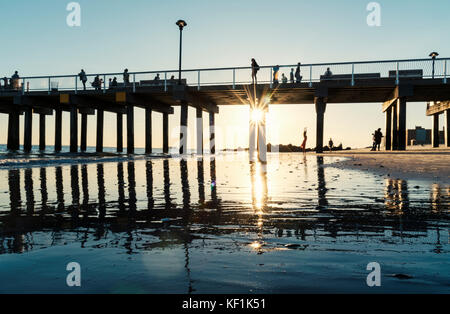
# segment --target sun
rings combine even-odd
[[[258,123],[264,120],[264,114],[263,110],[259,109],[253,109],[251,112],[251,121],[254,123]]]

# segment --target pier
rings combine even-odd
[[[126,153],[134,155],[134,107],[145,109],[145,153],[152,153],[152,133],[156,131],[163,137],[163,153],[169,153],[169,115],[174,113],[174,107],[180,106],[180,154],[187,154],[188,106],[196,108],[196,129],[197,153],[203,155],[203,114],[208,114],[209,124],[210,153],[215,154],[215,115],[219,113],[219,106],[246,105],[265,112],[269,106],[284,104],[310,104],[316,107],[316,153],[322,153],[326,108],[329,103],[379,103],[386,117],[385,136],[385,150],[406,150],[406,140],[407,104],[411,102],[432,102],[440,105],[429,106],[426,113],[434,118],[434,134],[438,134],[438,115],[444,113],[446,117],[446,146],[449,147],[449,111],[450,87],[448,83],[447,64],[450,58],[398,60],[317,64],[304,64],[300,67],[303,78],[301,83],[273,81],[273,66],[262,66],[258,76],[258,85],[249,83],[251,67],[200,69],[182,70],[183,79],[181,83],[168,78],[178,70],[140,72],[129,72],[132,79],[129,84],[119,83],[117,87],[109,87],[105,84],[108,78],[121,77],[122,73],[88,74],[88,83],[97,75],[104,80],[101,89],[88,88],[84,90],[80,86],[78,75],[23,77],[12,89],[4,86],[0,89],[0,113],[8,114],[8,149],[14,151],[20,149],[19,128],[19,117],[24,114],[24,131],[23,146],[26,153],[31,149],[33,114],[39,115],[39,150],[45,150],[46,116],[55,115],[54,147],[56,152],[62,151],[62,112],[70,112],[70,151],[74,153],[87,151],[87,115],[96,115],[96,152],[103,152],[104,112],[114,112],[117,119],[117,152],[123,152],[123,121],[125,116],[127,135]],[[265,158],[265,125],[264,120],[258,128],[258,150],[263,162]],[[153,112],[162,113],[163,130],[154,130],[151,124]],[[281,65],[279,71],[288,71],[298,65]],[[332,77],[322,75],[328,67],[334,72]],[[81,117],[81,139],[78,138],[78,121]],[[156,74],[162,75],[160,80],[149,80]],[[250,132],[249,143],[257,136]],[[433,144],[439,143],[434,135]]]

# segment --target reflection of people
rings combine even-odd
[[[260,69],[259,65],[258,64],[255,60],[254,58],[251,59],[252,75],[252,82],[253,84],[257,84],[257,73]]]
[[[306,149],[307,137],[307,130],[305,127],[303,134],[303,141],[301,145],[302,146],[300,146],[303,151],[303,153],[306,153]]]

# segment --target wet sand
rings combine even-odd
[[[331,166],[343,169],[350,169],[366,171],[389,178],[409,180],[423,180],[435,183],[450,184],[450,149],[441,148],[437,149],[423,148],[417,148],[402,152],[389,152],[385,151],[375,152],[371,152],[370,149],[363,149],[350,151],[327,153],[323,156],[335,156],[348,157],[337,162]]]

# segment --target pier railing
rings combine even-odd
[[[441,79],[443,84],[447,84],[449,77],[450,58],[440,58],[434,60],[428,59],[392,60],[309,64],[300,64],[301,83],[307,83],[312,87],[313,83],[325,80],[339,80],[347,81],[350,87],[360,81],[370,79],[392,79],[397,85],[405,78]],[[102,81],[100,92],[106,92],[110,87],[109,80],[117,77],[118,88],[125,87],[134,91],[140,87],[147,86],[159,86],[167,91],[170,85],[178,84],[178,70],[161,70],[159,71],[129,72],[130,83],[124,86],[122,72],[110,73],[87,74],[86,90],[95,90],[91,84],[97,75]],[[217,85],[227,85],[234,89],[238,85],[251,83],[251,67],[230,67],[224,68],[189,69],[182,70],[182,78],[187,85],[200,89],[204,86]],[[15,84],[18,92],[24,94],[35,91],[46,91],[50,93],[62,91],[72,91],[76,93],[84,89],[77,73],[70,75],[20,77],[20,84]],[[260,66],[257,76],[259,84],[269,84],[273,87],[275,66]],[[296,72],[297,64],[291,65],[279,65],[279,72],[278,79],[279,83],[283,84],[282,73],[286,77],[287,83],[291,83],[291,71]],[[329,77],[323,77],[329,67],[333,75]],[[0,92],[11,88],[5,87],[2,79],[2,85]],[[159,80],[154,79],[159,73]]]

